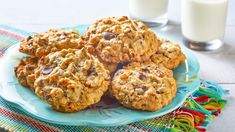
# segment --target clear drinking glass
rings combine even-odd
[[[189,48],[194,50],[203,51],[211,51],[219,49],[223,44],[223,37],[225,32],[227,13],[228,0],[182,0],[182,8],[181,12],[182,16],[182,33],[184,37],[184,44]]]
[[[146,24],[151,27],[155,27],[158,26],[158,27],[166,25],[168,21],[167,15],[168,5],[168,0],[129,0],[129,9],[130,17],[133,19],[138,19],[145,23]]]

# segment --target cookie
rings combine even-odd
[[[106,62],[115,63],[120,63],[125,62],[136,61],[140,62],[141,61],[148,60],[157,50],[160,45],[160,41],[159,40],[153,31],[140,21],[136,20],[132,20],[125,16],[121,17],[111,17],[102,19],[97,21],[91,25],[86,33],[83,37],[87,44],[86,46],[90,52],[96,52],[99,57]]]
[[[38,57],[41,57],[46,55],[52,52],[59,51],[63,49],[73,48],[74,49],[80,49],[84,45],[78,33],[74,32],[69,32],[61,30],[51,29],[49,31],[38,34],[33,35],[28,37],[21,42],[20,45],[19,51],[26,54]]]
[[[115,74],[111,82],[112,86],[110,89],[111,94],[124,106],[128,108],[147,111],[156,111],[169,104],[172,100],[175,97],[177,88],[177,84],[174,78],[173,77],[173,72],[163,66],[154,64],[155,63],[150,62],[141,64],[137,63],[132,63],[128,66],[123,69],[118,70]]]
[[[182,51],[179,45],[172,42],[168,40],[162,40],[161,45],[159,49],[155,54],[151,56],[151,60],[156,64],[161,64],[165,66],[166,68],[171,69],[177,68],[179,65],[185,61],[186,57]]]
[[[106,70],[107,69],[111,75],[113,73],[116,71],[118,64],[114,63],[103,62],[103,64]]]
[[[27,87],[31,88],[30,89],[34,91],[34,83],[35,79],[34,72],[38,65],[38,60],[40,60],[36,57],[32,57],[31,56],[27,57],[21,60],[17,67],[15,67],[15,73],[16,77],[21,85]]]
[[[87,52],[83,47],[81,50],[73,49],[66,49],[49,54],[41,59],[38,67],[35,72],[36,80],[34,84],[35,88],[35,92],[41,99],[45,101],[52,106],[55,110],[63,112],[73,112],[77,111],[82,110],[91,105],[100,101],[101,97],[107,90],[110,83],[110,78],[109,71],[105,69],[103,64],[96,58],[92,55]]]
[[[100,57],[97,57],[102,64],[104,65],[105,69],[107,69],[109,71],[110,75],[114,73],[116,70],[118,66],[118,63],[111,63],[103,61]]]

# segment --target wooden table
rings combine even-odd
[[[50,0],[52,1],[44,0],[37,1],[27,0],[9,0],[1,2],[0,15],[0,24],[3,24],[12,26],[26,30],[35,32],[39,32],[44,31],[50,28],[57,28],[71,26],[75,26],[81,24],[88,24],[99,18],[111,16],[115,16],[128,15],[128,0],[62,0]],[[226,89],[230,90],[231,95],[227,97],[229,101],[227,106],[221,115],[213,121],[209,127],[208,131],[216,131],[220,132],[225,131],[235,131],[235,126],[233,125],[235,121],[235,114],[232,113],[235,111],[235,63],[235,15],[233,14],[235,11],[235,0],[230,0],[229,4],[227,26],[225,36],[225,44],[223,49],[219,51],[213,53],[197,52],[193,51],[197,57],[199,61],[201,66],[200,73],[201,78],[202,78],[218,82],[222,86]],[[169,25],[165,28],[160,30],[158,29],[154,29],[155,31],[170,35],[178,38],[177,42],[181,42],[180,13],[180,0],[170,0],[169,5]]]

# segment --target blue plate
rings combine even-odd
[[[0,62],[0,93],[1,97],[12,104],[12,106],[16,107],[21,110],[38,119],[48,122],[57,124],[79,126],[77,125],[88,126],[116,126],[130,123],[147,119],[158,117],[166,114],[174,110],[180,106],[190,94],[196,90],[199,84],[198,72],[199,70],[199,64],[195,56],[188,50],[184,48],[183,49],[188,59],[176,69],[174,71],[174,75],[177,80],[178,84],[178,88],[176,96],[171,103],[167,106],[155,112],[149,112],[133,110],[128,109],[123,107],[113,100],[107,97],[102,98],[102,100],[97,104],[91,106],[85,110],[79,112],[73,113],[63,113],[55,111],[47,104],[38,98],[32,91],[27,88],[21,86],[15,77],[14,72],[14,68],[19,62],[22,57],[25,57],[25,54],[18,52],[19,44],[16,44],[9,48],[1,59]],[[87,27],[88,26],[79,26],[75,28],[64,28],[70,30],[75,30],[80,32],[78,33],[84,33]]]

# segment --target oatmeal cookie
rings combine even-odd
[[[172,42],[168,40],[162,40],[161,45],[159,49],[155,54],[151,56],[151,60],[156,64],[161,64],[165,66],[165,67],[169,69],[173,69],[178,67],[180,63],[183,63],[185,61],[186,57],[182,51],[179,45]]]
[[[30,57],[26,57],[26,58],[21,60],[17,67],[15,67],[15,74],[19,82],[22,86],[28,87],[32,90],[34,91],[34,83],[35,79],[34,72],[38,65],[38,60],[40,60],[36,57],[28,56]]]
[[[20,46],[19,51],[26,54],[38,57],[41,57],[48,54],[52,52],[59,51],[63,49],[73,48],[74,49],[80,49],[84,45],[82,40],[81,39],[79,34],[75,32],[69,32],[62,30],[50,29],[49,31],[38,34],[33,35],[35,36],[30,36],[28,37],[20,43]]]
[[[114,63],[103,62],[103,64],[106,70],[107,69],[111,75],[113,73],[116,71],[118,64]]]
[[[117,63],[135,61],[141,62],[140,61],[148,60],[157,50],[160,45],[160,41],[159,40],[153,31],[140,21],[136,20],[132,20],[125,16],[121,17],[111,17],[102,19],[97,21],[91,25],[86,33],[83,38],[87,43],[86,47],[87,47],[89,51],[95,52],[106,62]]]
[[[97,57],[102,64],[104,65],[105,69],[107,69],[109,71],[110,75],[114,73],[116,70],[118,66],[118,63],[111,63],[103,61],[101,58]]]
[[[55,110],[63,112],[73,112],[85,109],[88,106],[98,102],[103,94],[106,92],[110,83],[110,78],[109,71],[105,69],[103,64],[96,58],[92,55],[87,52],[83,47],[81,50],[73,49],[66,49],[49,54],[41,59],[38,67],[35,72],[36,80],[34,84],[35,88],[35,93],[42,99],[51,105]]]
[[[170,70],[160,65],[157,65],[151,62],[139,64],[137,63],[132,63],[128,66],[123,69],[118,70],[115,74],[112,80],[112,86],[110,89],[111,94],[124,106],[128,108],[149,111],[155,111],[160,109],[164,106],[168,105],[172,100],[176,94],[177,87],[177,83],[173,77],[173,72]]]

